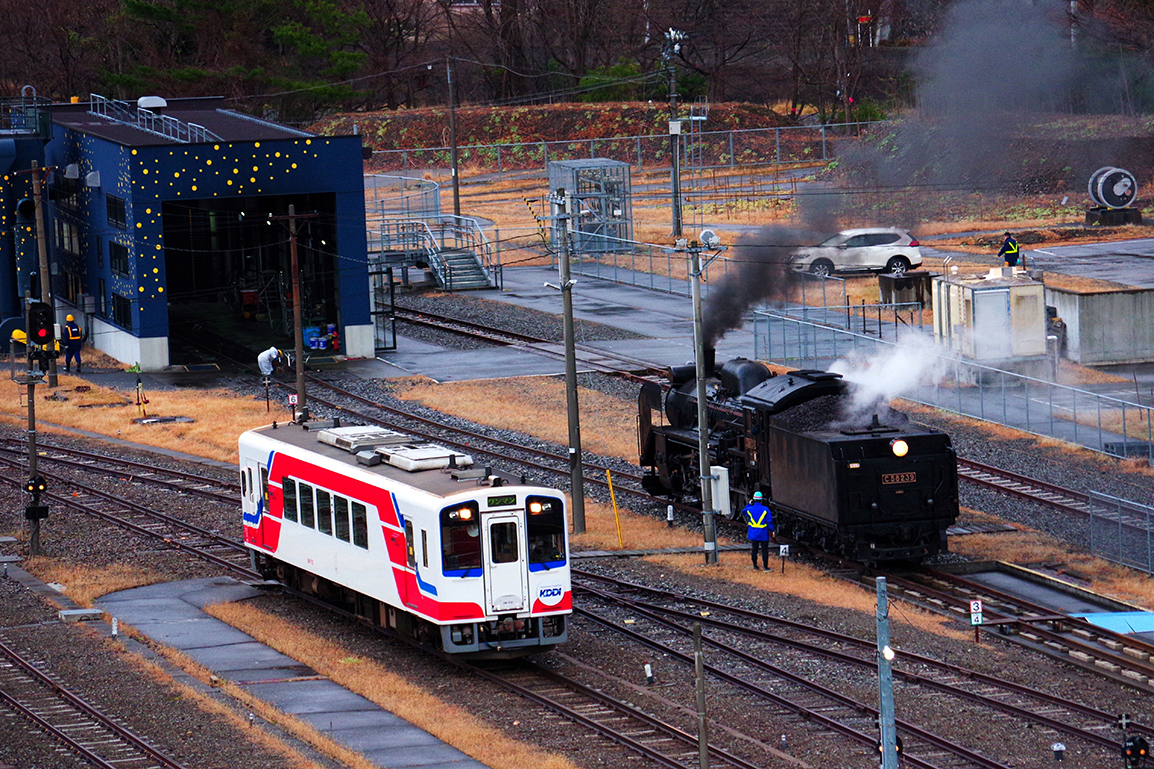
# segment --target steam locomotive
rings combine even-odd
[[[920,559],[948,551],[946,530],[958,516],[957,458],[947,433],[912,423],[904,414],[882,405],[861,414],[851,413],[852,388],[839,374],[803,369],[772,377],[766,365],[739,357],[716,369],[707,358],[707,410],[708,448],[714,508],[732,519],[759,489],[771,501],[777,533],[867,563]],[[639,394],[639,463],[648,470],[643,481],[648,492],[676,499],[700,496],[695,366],[672,367],[662,420],[662,386],[645,382]]]

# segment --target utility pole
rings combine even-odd
[[[290,203],[287,216],[275,216],[270,219],[279,220],[287,219],[289,223],[292,290],[293,294],[294,349],[296,380],[297,405],[294,416],[296,421],[303,422],[308,420],[307,396],[305,382],[303,327],[301,296],[301,286],[298,253],[296,219],[316,217],[316,213],[304,214],[298,217],[295,212],[295,205]]]
[[[709,450],[709,427],[706,397],[706,378],[711,372],[705,371],[705,344],[703,334],[702,304],[700,283],[703,272],[700,243],[694,241],[689,250],[691,261],[690,272],[692,279],[691,287],[693,310],[697,405],[699,471],[703,520],[705,563],[710,566],[718,563],[715,514],[712,496],[712,477]]]
[[[51,291],[51,276],[49,265],[47,237],[45,232],[42,193],[41,171],[37,160],[31,160],[31,169],[37,236],[40,276],[40,300],[52,307],[54,318],[55,314],[54,300]],[[54,387],[58,386],[56,359],[50,357],[48,361],[48,387]],[[51,167],[43,169],[45,177]]]
[[[458,147],[455,116],[455,98],[452,79],[450,57],[446,56],[446,67],[448,88],[450,139],[451,147],[450,151],[453,198],[453,215],[459,217],[461,215],[460,206],[458,164]]]
[[[569,228],[571,220],[571,198],[562,187],[558,189],[550,201],[560,209],[555,221],[562,231],[562,252],[560,256],[560,286],[547,286],[561,290],[563,302],[563,321],[566,379],[566,390],[569,436],[569,452],[571,475],[572,515],[575,535],[586,531],[584,504],[582,451],[581,447],[579,405],[578,401],[572,292],[575,282],[570,277],[570,245]]]
[[[877,628],[877,649],[879,692],[879,720],[881,763],[882,769],[898,769],[893,680],[891,662],[895,655],[889,644],[887,586],[886,577],[876,577],[877,606],[876,610]]]
[[[670,148],[672,161],[671,181],[672,195],[672,234],[674,238],[681,238],[683,230],[681,206],[680,175],[680,145],[681,123],[677,116],[679,101],[676,84],[676,73],[673,57],[680,53],[681,44],[687,37],[686,33],[670,28],[665,34],[665,41],[662,51],[662,57],[667,67],[668,77],[669,123]]]

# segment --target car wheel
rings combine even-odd
[[[832,275],[834,268],[833,263],[827,259],[821,258],[812,262],[809,268],[810,273],[820,276],[825,277]]]
[[[895,274],[900,274],[908,271],[911,265],[910,260],[903,256],[893,256],[886,262],[885,272]]]

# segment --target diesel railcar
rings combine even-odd
[[[239,439],[244,537],[254,568],[269,578],[343,605],[360,616],[445,651],[480,658],[513,657],[552,647],[567,640],[567,620],[572,611],[565,496],[556,489],[530,485],[484,468],[474,468],[471,456],[385,428],[314,423],[265,426],[245,433]]]
[[[707,430],[715,509],[732,518],[758,490],[770,500],[779,534],[864,562],[917,561],[948,550],[947,530],[958,516],[957,463],[949,436],[942,431],[914,424],[903,413],[881,406],[860,414],[850,413],[851,386],[837,373],[799,369],[776,377],[760,362],[735,358],[714,371],[707,384]],[[695,369],[688,366],[671,369],[669,388],[662,408],[662,387],[646,382],[639,395],[639,451],[647,490],[674,498],[699,497],[698,432]]]

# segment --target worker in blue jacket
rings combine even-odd
[[[1004,266],[1013,267],[1017,266],[1019,261],[1020,251],[1019,244],[1009,231],[1004,233],[1005,240],[998,255],[1004,258]]]
[[[743,517],[747,525],[747,537],[751,544],[751,556],[754,569],[758,569],[758,551],[761,550],[763,567],[768,570],[769,542],[771,536],[776,540],[774,531],[773,516],[771,511],[763,502],[763,495],[761,491],[754,492],[752,501],[743,510]]]

